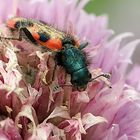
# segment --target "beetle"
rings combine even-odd
[[[82,91],[86,89],[88,83],[97,78],[95,77],[93,79],[87,67],[87,64],[86,57],[82,49],[86,47],[88,44],[87,42],[80,44],[78,40],[72,35],[55,28],[55,27],[49,25],[43,22],[31,19],[24,18],[20,17],[14,17],[10,19],[8,19],[6,24],[9,29],[18,31],[19,33],[19,37],[17,38],[3,38],[8,39],[17,40],[21,41],[23,37],[24,38],[37,45],[40,45],[45,47],[51,51],[55,52],[55,58],[57,65],[63,66],[66,72],[66,73],[70,74],[71,78],[71,82],[74,87],[76,87],[77,90]],[[108,78],[110,78],[109,74],[102,74],[96,77],[99,78],[98,77],[102,76]]]

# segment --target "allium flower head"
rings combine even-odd
[[[5,26],[5,23],[8,18],[15,16],[29,18],[39,20],[49,24],[61,30],[75,35],[81,42],[88,41],[89,45],[84,49],[87,59],[89,62],[88,68],[93,78],[103,73],[111,73],[111,78],[109,82],[106,78],[99,78],[89,83],[85,91],[77,91],[72,88],[70,81],[70,76],[65,72],[64,68],[57,66],[54,77],[54,81],[51,81],[55,64],[55,60],[52,53],[47,51],[42,51],[41,47],[33,44],[27,40],[17,41],[1,39],[0,42],[0,139],[3,140],[140,140],[140,94],[139,96],[140,87],[138,75],[139,70],[139,66],[135,67],[128,75],[126,73],[128,64],[132,64],[131,57],[135,48],[140,41],[140,40],[133,41],[120,48],[121,41],[127,37],[131,37],[132,33],[126,33],[119,35],[113,39],[109,39],[114,32],[106,27],[108,20],[106,16],[102,16],[96,17],[95,15],[86,13],[83,8],[87,4],[88,0],[84,0],[80,1],[76,0],[60,0],[62,1],[54,0],[2,0],[0,7],[0,37],[13,37],[18,36],[18,32],[10,32],[9,28]],[[111,83],[112,88],[109,87]]]

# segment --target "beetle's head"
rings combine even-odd
[[[91,78],[91,75],[86,67],[84,68],[83,68],[73,73],[71,77],[71,82],[74,87],[79,91],[82,91],[86,89],[87,85]]]

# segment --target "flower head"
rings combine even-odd
[[[139,78],[134,78],[138,71],[138,67],[133,70],[126,76],[126,72],[128,64],[131,63],[131,56],[139,40],[132,41],[122,48],[120,46],[122,39],[133,35],[129,33],[122,34],[113,39],[109,39],[113,32],[107,28],[107,17],[105,16],[96,17],[95,15],[86,13],[83,9],[88,0],[78,1],[70,0],[72,1],[63,0],[60,2],[57,0],[29,0],[31,1],[23,0],[11,0],[13,1],[5,0],[0,8],[1,36],[17,36],[16,32],[10,32],[10,29],[4,26],[5,21],[12,16],[16,16],[40,20],[68,33],[74,34],[81,42],[86,40],[90,43],[83,51],[85,52],[87,60],[90,62],[88,68],[93,78],[104,72],[108,72],[112,75],[110,80],[112,88],[109,88],[110,84],[106,78],[100,78],[88,83],[88,85],[85,91],[74,91],[72,86],[66,86],[71,84],[70,77],[61,66],[57,66],[55,73],[54,72],[55,60],[51,52],[42,51],[41,47],[34,44],[25,39],[21,41],[14,41],[1,39],[0,44],[0,89],[1,93],[0,98],[0,110],[2,115],[0,115],[1,120],[0,123],[0,138],[6,140],[11,139],[22,140],[20,139],[35,140],[61,140],[59,139],[68,140],[121,140],[138,139],[140,138],[139,129],[140,125],[139,112],[140,99],[139,90]],[[6,8],[8,4],[12,4],[11,8],[7,8],[3,9],[2,6]],[[54,80],[52,82],[52,76],[54,74]]]

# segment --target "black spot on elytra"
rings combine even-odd
[[[40,37],[39,40],[43,42],[45,42],[49,40],[50,38],[50,36],[45,34],[46,33],[39,33],[41,32],[38,33]]]
[[[22,30],[23,30],[25,34],[31,42],[36,44],[36,40],[34,39],[32,35],[27,28],[22,28]]]

